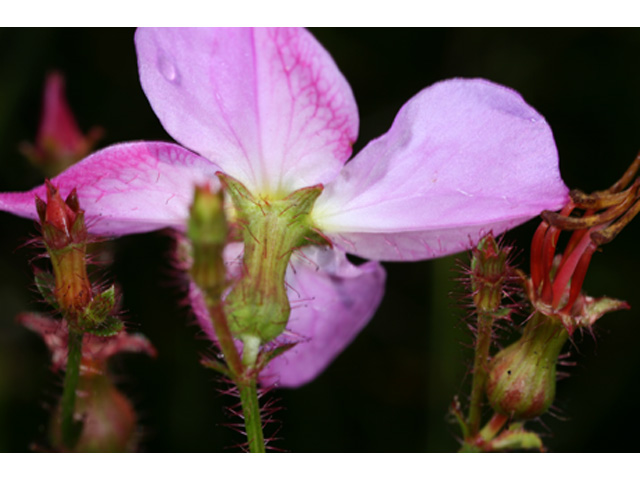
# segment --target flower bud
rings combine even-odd
[[[497,354],[490,364],[486,391],[492,408],[500,414],[507,415],[516,420],[524,420],[533,418],[545,413],[554,400],[556,380],[556,363],[562,347],[569,336],[561,321],[537,313],[527,324],[521,338],[517,341]]]
[[[103,135],[103,128],[93,127],[86,136],[80,130],[66,99],[64,84],[64,77],[59,72],[52,72],[46,77],[43,99],[43,104],[41,118],[35,145],[31,145],[25,142],[21,146],[21,151],[29,160],[43,171],[47,177],[55,176],[90,153],[94,145]]]
[[[472,250],[471,271],[471,282],[474,304],[482,312],[494,312],[500,308],[503,294],[503,286],[509,274],[508,256],[511,248],[500,247],[491,233],[481,239],[477,246]]]
[[[92,300],[92,289],[88,278],[86,264],[86,247],[88,240],[88,235],[84,221],[84,211],[80,209],[75,189],[64,202],[58,191],[51,183],[47,181],[47,203],[36,197],[36,205],[41,224],[44,243],[50,256],[54,272],[56,286],[54,292],[58,306],[63,312],[73,315],[84,310]]]
[[[219,301],[226,283],[226,273],[223,258],[223,252],[227,238],[228,230],[224,208],[224,195],[222,191],[213,192],[206,186],[196,188],[193,204],[190,209],[190,216],[187,230],[187,234],[191,244],[191,254],[192,258],[190,274],[195,283],[205,295],[207,301]]]
[[[108,375],[81,375],[77,392],[75,411],[75,416],[82,421],[82,430],[77,442],[73,448],[73,452],[91,453],[128,452],[135,451],[139,438],[136,414],[130,400],[115,387]],[[53,416],[51,433],[53,445],[63,445],[58,414]]]

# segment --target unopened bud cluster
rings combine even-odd
[[[36,285],[46,301],[60,313],[63,320],[54,320],[38,314],[22,314],[20,320],[24,325],[40,334],[52,351],[54,368],[67,370],[63,397],[51,424],[51,441],[54,448],[64,451],[85,452],[118,452],[135,450],[139,436],[135,412],[131,403],[117,388],[107,373],[107,359],[121,351],[135,351],[155,355],[155,351],[147,339],[139,335],[130,335],[123,331],[124,325],[115,312],[117,301],[115,286],[96,288],[90,282],[87,270],[87,246],[92,240],[87,232],[82,209],[74,189],[64,201],[57,189],[47,180],[47,200],[35,199],[42,235],[42,240],[52,264],[53,273],[40,270],[35,271]],[[78,383],[70,391],[76,394],[72,404],[74,421],[71,434],[63,414],[68,373],[75,368]]]
[[[87,268],[87,246],[91,240],[84,221],[84,211],[80,208],[76,190],[72,191],[64,202],[59,192],[51,183],[46,181],[47,197],[46,202],[36,196],[36,206],[40,221],[43,242],[50,258],[53,269],[53,282],[55,286],[51,289],[50,282],[51,276],[45,272],[36,272],[36,282],[44,297],[58,310],[69,323],[69,328],[82,332],[91,333],[104,336],[114,334],[121,330],[123,326],[120,320],[112,314],[117,304],[114,285],[100,292],[95,291],[89,279]]]

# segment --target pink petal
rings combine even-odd
[[[135,33],[141,84],[156,114],[167,131],[180,143],[217,163],[228,174],[243,182],[251,191],[267,193],[288,192],[302,187],[325,182],[334,177],[351,153],[351,146],[357,135],[358,121],[357,108],[350,87],[330,56],[311,34],[302,29],[181,28],[177,29],[140,29]]]
[[[557,153],[551,130],[543,118],[514,91],[481,79],[455,79],[438,83],[422,91],[402,107],[389,131],[365,147],[343,170],[338,178],[328,185],[316,204],[313,214],[316,224],[337,244],[353,254],[380,260],[414,260],[431,258],[464,250],[490,230],[498,234],[535,216],[545,209],[558,209],[568,201],[568,191],[559,174]]]
[[[314,379],[345,349],[370,320],[378,307],[384,293],[385,271],[376,261],[357,266],[352,265],[342,251],[308,247],[294,255],[286,275],[286,281],[292,310],[286,331],[273,342],[274,346],[292,343],[296,346],[272,360],[260,376],[262,385],[275,385],[279,387],[298,387]],[[216,336],[201,293],[192,283],[189,294],[189,300],[198,323],[204,332],[211,340],[216,341]],[[227,270],[232,277],[240,274],[242,258],[242,243],[228,245],[225,251]],[[236,344],[240,350],[242,346],[239,340]]]
[[[59,189],[62,196],[66,197],[73,188],[77,189],[80,205],[84,209],[89,231],[97,235],[115,236],[150,231],[166,227],[185,229],[189,206],[193,199],[194,184],[210,184],[218,186],[215,172],[220,170],[216,165],[177,145],[158,142],[137,142],[120,144],[103,149],[71,167],[53,179],[52,183]],[[35,197],[46,198],[45,186],[41,185],[27,192],[13,193],[0,193],[0,210],[36,220]]]
[[[357,266],[350,263],[342,251],[310,247],[303,250],[300,256],[293,260],[286,279],[289,289],[289,297],[292,307],[292,311],[286,332],[276,339],[276,343],[298,342],[295,347],[273,360],[261,374],[261,382],[266,385],[274,384],[280,387],[298,387],[314,379],[348,346],[373,316],[384,294],[385,271],[376,261]]]

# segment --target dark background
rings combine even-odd
[[[420,89],[436,81],[456,76],[484,77],[518,90],[550,122],[559,148],[562,176],[569,187],[589,191],[608,187],[620,176],[640,148],[640,30],[628,29],[313,29],[351,84],[360,109],[361,131],[355,150],[387,130],[400,106]],[[283,409],[274,416],[282,421],[274,446],[292,452],[363,451],[443,452],[456,450],[456,427],[448,422],[447,407],[456,393],[465,399],[469,389],[467,374],[472,353],[463,312],[448,293],[461,290],[454,281],[456,259],[467,259],[467,255],[414,264],[388,264],[388,289],[378,313],[353,344],[315,382],[296,390],[271,392]],[[156,360],[126,354],[112,363],[120,386],[135,401],[144,429],[143,451],[223,452],[243,439],[223,424],[232,421],[221,412],[234,401],[220,394],[216,374],[199,366],[199,356],[210,348],[201,338],[180,303],[185,298],[169,266],[171,241],[160,232],[123,238],[114,243],[115,263],[110,274],[121,285],[130,328],[147,334],[160,353]],[[132,29],[2,29],[0,41],[0,191],[28,189],[43,180],[16,149],[21,140],[34,140],[39,118],[42,85],[46,72],[55,67],[66,74],[68,98],[84,131],[97,124],[108,132],[99,146],[134,139],[170,139],[159,124],[139,86]],[[635,222],[593,259],[584,289],[593,296],[606,295],[630,301],[633,310],[610,314],[598,322],[594,337],[578,335],[572,351],[576,367],[561,368],[571,376],[559,383],[554,412],[531,424],[552,451],[639,451],[637,406],[639,397],[640,329],[637,241],[640,221]],[[43,442],[49,413],[46,405],[54,403],[62,379],[49,371],[48,352],[39,337],[14,323],[17,312],[40,309],[27,262],[34,252],[20,247],[34,231],[33,223],[0,212],[0,451],[27,451],[32,442]],[[520,251],[519,259],[527,270],[529,241],[538,221],[532,221],[506,235]]]

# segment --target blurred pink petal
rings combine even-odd
[[[301,254],[293,260],[286,277],[292,310],[286,331],[274,343],[298,343],[295,347],[271,361],[261,375],[262,384],[274,384],[280,387],[298,387],[314,379],[348,346],[374,315],[384,295],[385,271],[378,262],[370,262],[357,266],[350,263],[342,251],[311,247],[302,250]]]
[[[115,236],[150,231],[166,227],[184,229],[188,215],[188,209],[193,199],[194,184],[213,183],[217,188],[218,182],[214,172],[220,170],[216,165],[177,145],[157,142],[137,142],[120,144],[105,148],[66,170],[50,181],[60,190],[61,196],[65,197],[76,187],[90,232],[98,235]],[[36,219],[35,195],[46,198],[45,186],[41,186],[27,192],[13,193],[0,193],[0,209],[29,218]]]
[[[165,128],[178,142],[220,165],[223,171],[241,181],[252,191],[267,193],[288,192],[332,179],[351,154],[351,146],[357,136],[358,114],[352,91],[331,57],[310,33],[303,29],[162,28],[158,29],[140,29],[135,33],[141,83],[153,109]]]
[[[350,263],[344,254],[338,250],[314,247],[309,247],[294,255],[287,272],[286,282],[292,310],[286,331],[272,342],[272,346],[295,343],[296,346],[272,360],[259,376],[263,385],[276,385],[280,387],[298,387],[314,379],[346,348],[373,316],[384,294],[385,271],[378,262],[370,262],[357,266]],[[189,296],[190,302],[199,325],[207,336],[215,341],[216,336],[199,289],[192,284]],[[242,245],[237,243],[229,246],[224,252],[229,274],[233,277],[239,275],[242,256]],[[241,350],[241,341],[236,343]]]
[[[125,331],[122,331],[113,336],[101,337],[93,335],[84,335],[82,355],[83,359],[83,375],[98,373],[103,373],[108,359],[121,352],[144,353],[152,357],[156,356],[157,352],[149,340],[140,334],[130,334]],[[68,326],[61,320],[55,320],[42,314],[27,312],[18,315],[17,321],[29,329],[40,335],[51,352],[53,370],[61,370],[66,368],[68,349]],[[90,371],[96,368],[96,372]]]
[[[41,121],[37,137],[37,145],[42,148],[48,144],[53,144],[62,152],[69,154],[74,154],[79,151],[87,153],[84,147],[85,139],[73,115],[66,99],[63,76],[57,72],[52,72],[46,78]]]
[[[496,235],[537,215],[544,209],[556,210],[568,201],[568,190],[559,175],[557,153],[552,133],[545,120],[514,91],[481,79],[455,79],[438,83],[420,92],[400,110],[390,130],[384,135],[368,144],[342,171],[337,179],[327,185],[314,210],[314,218],[318,226],[337,244],[351,253],[380,260],[416,260],[437,257],[470,248],[484,233],[492,230]]]

